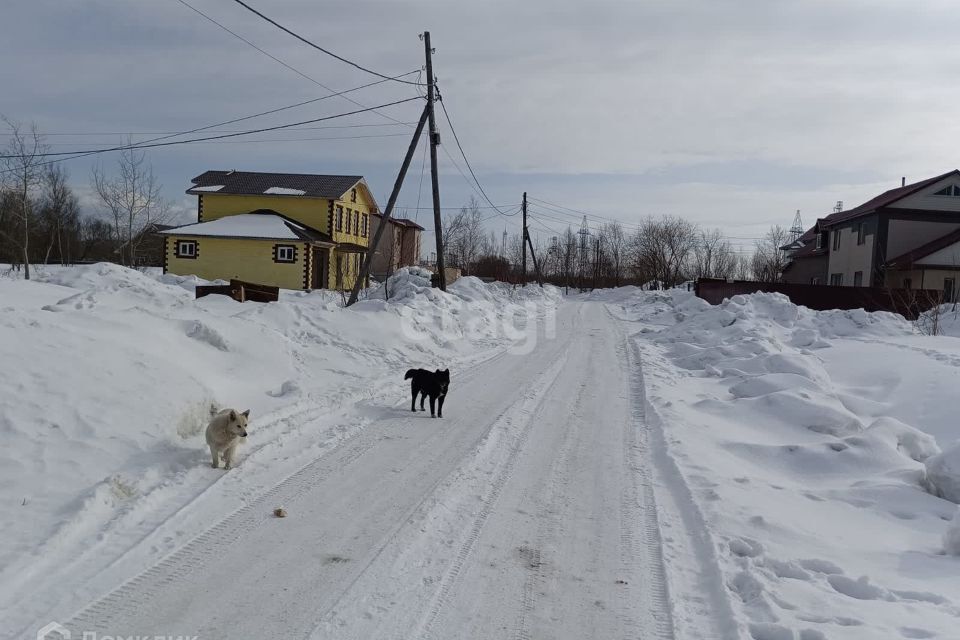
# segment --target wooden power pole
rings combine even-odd
[[[436,244],[436,264],[439,288],[446,292],[446,281],[439,188],[437,149],[440,143],[440,138],[436,126],[434,103],[435,103],[435,80],[432,64],[432,49],[429,31],[424,31],[423,38],[425,49],[427,84],[427,110],[429,122],[430,153],[432,190]]]
[[[527,193],[524,191],[522,202],[522,255],[521,278],[521,284],[525,286],[527,279]]]
[[[385,211],[374,235],[370,242],[359,273],[354,284],[347,306],[354,304],[358,298],[360,290],[369,275],[369,270],[373,259],[384,231],[387,227],[406,174],[428,118],[428,107],[425,107],[417,126],[391,193]]]

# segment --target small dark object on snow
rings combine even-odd
[[[621,585],[627,585],[628,583],[627,581],[620,579],[619,579],[615,581],[616,584]]]
[[[283,518],[287,516],[287,514],[286,510],[281,507],[277,507],[273,512],[273,515],[279,518]]]

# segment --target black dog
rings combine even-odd
[[[421,411],[424,411],[424,401],[428,395],[430,399],[430,405],[431,417],[434,417],[435,402],[438,402],[436,417],[442,417],[442,408],[449,384],[450,377],[449,370],[437,370],[433,372],[422,369],[411,369],[406,372],[404,379],[411,379],[412,402],[411,410],[415,412],[417,395],[421,392]]]

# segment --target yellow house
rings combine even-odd
[[[347,176],[226,171],[208,171],[191,180],[194,185],[185,193],[198,196],[197,223],[165,230],[164,272],[185,275],[193,274],[205,279],[237,279],[289,289],[348,289],[353,286],[371,231],[370,217],[379,209],[364,179],[360,176]]]

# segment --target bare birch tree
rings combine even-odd
[[[95,165],[92,172],[92,185],[112,221],[115,240],[121,263],[131,267],[135,265],[136,251],[144,236],[144,232],[151,224],[162,224],[170,218],[170,203],[161,196],[161,186],[155,178],[152,167],[146,160],[145,153],[132,149],[124,149],[120,154],[117,165],[117,176],[109,177],[102,165]]]
[[[664,216],[658,219],[646,218],[631,239],[631,266],[638,277],[655,281],[660,286],[670,287],[686,279],[690,259],[698,239],[698,229],[692,222],[673,216]]]
[[[49,148],[44,143],[35,123],[31,123],[27,131],[23,125],[4,116],[0,117],[11,130],[7,151],[0,167],[7,188],[14,194],[13,201],[12,214],[16,221],[18,229],[11,233],[3,231],[6,240],[19,249],[24,271],[24,278],[30,280],[30,262],[29,258],[30,246],[31,224],[34,212],[33,196],[42,179],[41,156]]]
[[[755,278],[760,281],[767,282],[775,282],[780,281],[784,269],[787,263],[786,256],[780,248],[789,242],[789,233],[779,225],[771,227],[763,237],[756,244],[756,248],[751,261],[751,269]]]

